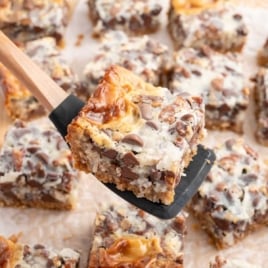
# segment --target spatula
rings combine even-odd
[[[67,126],[83,107],[84,103],[73,95],[69,95],[62,89],[49,77],[26,55],[19,49],[0,31],[0,60],[32,93],[43,105],[50,113],[49,117],[64,138],[67,133]],[[157,217],[164,219],[174,218],[195,193],[206,176],[215,160],[215,156],[212,150],[199,145],[197,153],[189,165],[184,172],[185,174],[176,188],[174,202],[170,205],[164,205],[159,203],[155,203],[143,198],[137,198],[131,191],[120,191],[112,184],[105,184],[108,188],[127,201],[147,212]]]

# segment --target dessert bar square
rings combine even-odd
[[[259,65],[261,66],[268,67],[268,38],[267,38],[264,44],[263,45],[263,46],[259,51],[257,55],[257,60]]]
[[[251,232],[263,225],[268,223],[268,182],[267,169],[258,157],[257,153],[246,143],[241,139],[229,139],[219,146],[215,148],[216,157],[216,161],[205,181],[201,185],[197,194],[193,197],[190,207],[199,220],[202,226],[209,234],[218,248],[226,248],[231,246],[242,239]]]
[[[122,32],[117,32],[113,31],[106,35],[100,47],[97,51],[92,60],[91,59],[84,69],[84,80],[88,93],[86,97],[96,89],[97,85],[104,74],[107,68],[113,64],[119,65],[131,71],[140,76],[144,80],[157,86],[162,84],[165,76],[171,65],[171,56],[169,52],[169,48],[165,45],[147,36],[139,37],[127,37],[127,35]]]
[[[16,237],[14,236],[8,239],[0,235],[0,266],[3,268],[24,268],[28,267],[49,268],[47,267],[56,268],[78,268],[80,255],[77,251],[69,248],[65,248],[58,250],[52,248],[41,244],[36,244],[32,246],[18,242]]]
[[[183,268],[183,253],[184,235],[186,230],[185,221],[185,216],[181,213],[172,220],[164,221],[160,221],[156,218],[144,212],[133,207],[118,207],[110,206],[109,208],[97,214],[95,225],[95,229],[91,251],[89,257],[89,263],[88,268],[97,268],[104,267],[108,268],[117,267],[148,267],[153,268],[170,267]]]
[[[68,127],[68,134],[66,139],[70,145],[76,167],[87,172],[91,172],[102,182],[115,184],[118,189],[132,191],[137,197],[144,197],[154,202],[161,202],[165,204],[171,204],[174,198],[174,190],[179,182],[184,170],[188,165],[196,151],[197,147],[204,135],[204,109],[202,98],[193,96],[183,92],[172,94],[168,89],[154,86],[145,82],[133,73],[119,66],[110,66],[97,88],[79,114]]]
[[[260,266],[254,265],[249,263],[244,260],[240,259],[227,259],[221,256],[217,255],[214,260],[210,261],[209,268],[261,268]]]
[[[268,146],[268,69],[265,68],[261,68],[253,79],[255,83],[254,91],[256,106],[256,115],[257,129],[255,135],[258,142],[263,145]]]
[[[236,53],[221,54],[205,46],[200,49],[186,48],[174,53],[174,66],[170,76],[170,89],[174,92],[180,89],[189,93],[202,96],[204,100],[205,106],[206,127],[210,129],[228,129],[239,133],[243,133],[243,125],[245,118],[245,112],[248,106],[249,100],[249,90],[246,86],[245,79],[243,72],[242,60],[240,55]]]
[[[99,37],[109,30],[121,30],[125,32],[130,35],[140,35],[152,33],[157,31],[161,25],[163,5],[161,1],[155,0],[131,0],[127,1],[121,0],[88,0],[89,12],[90,17],[94,27],[93,30],[93,34],[95,37]]]
[[[174,45],[175,49],[179,49],[183,47],[189,47],[198,48],[206,45],[220,52],[235,51],[241,51],[247,39],[248,31],[244,21],[243,15],[234,7],[221,4],[220,1],[204,1],[207,2],[212,2],[204,4],[203,1],[189,1],[171,0],[168,16],[168,29]]]
[[[46,37],[41,39],[28,42],[20,48],[37,64],[61,87],[65,90],[71,93],[75,93],[79,86],[78,78],[71,69],[63,57],[59,49],[57,49],[54,38]],[[3,91],[5,96],[5,107],[10,117],[14,119],[18,118],[25,121],[45,115],[46,113],[45,109],[29,91],[22,84],[13,74],[0,63],[0,87]]]
[[[70,150],[63,139],[54,127],[47,121],[38,121],[26,124],[21,121],[16,121],[7,131],[0,153],[0,206],[33,207],[53,209],[72,209],[75,203],[78,173],[73,169]]]
[[[12,39],[18,43],[36,39],[47,36],[52,36],[58,43],[62,40],[64,32],[71,15],[76,0],[44,0],[42,1],[38,0],[2,0],[0,7],[0,29]]]

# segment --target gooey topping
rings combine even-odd
[[[138,263],[145,258],[152,262],[155,260],[157,255],[162,252],[162,248],[161,248],[159,239],[157,237],[147,238],[139,236],[133,236],[127,236],[120,238],[113,243],[106,251],[106,260],[109,260],[110,264],[111,262],[114,268],[116,265],[120,265],[128,263],[133,263],[137,262]]]

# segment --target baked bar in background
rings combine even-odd
[[[203,96],[205,107],[206,127],[210,129],[226,129],[234,131],[238,133],[243,133],[243,126],[245,119],[245,114],[249,101],[249,90],[246,86],[246,80],[243,73],[242,59],[239,53],[230,53],[222,54],[214,51],[208,47],[205,46],[200,49],[184,48],[174,53],[174,66],[170,76],[170,83],[169,87],[173,92],[180,91],[185,91],[192,94]]]
[[[261,268],[260,266],[254,265],[249,263],[244,260],[240,259],[231,259],[233,258],[227,259],[222,256],[218,255],[216,255],[214,260],[210,261],[209,268]]]
[[[160,28],[162,19],[162,12],[164,4],[157,0],[127,0],[129,1],[121,0],[88,0],[89,12],[90,17],[93,24],[93,36],[98,37],[102,36],[106,32],[110,30],[120,30],[125,32],[129,35],[133,36],[147,34],[155,32]]]
[[[184,236],[186,231],[185,218],[182,212],[172,220],[162,221],[132,206],[126,207],[119,207],[111,206],[97,214],[95,224],[95,231],[93,237],[93,241],[89,258],[89,263],[88,268],[99,268],[103,267],[107,268],[126,267],[148,267],[153,268],[170,267],[183,268],[183,252]]]
[[[0,205],[14,207],[32,207],[52,209],[72,209],[75,203],[77,187],[77,179],[78,175],[72,166],[71,152],[63,139],[57,131],[48,120],[41,121],[39,120],[26,124],[20,121],[16,121],[7,131],[0,153]]]
[[[268,146],[268,69],[264,68],[261,68],[253,79],[255,85],[254,86],[255,105],[256,109],[256,115],[257,129],[255,135],[258,142],[263,145]]]
[[[65,29],[69,21],[75,4],[78,0],[42,0],[44,1],[36,0],[2,0],[0,4],[0,29],[10,38],[14,41],[19,43],[37,39],[47,36],[53,37],[58,43],[62,41]]]
[[[246,143],[241,139],[229,139],[222,144],[215,148],[216,160],[211,170],[206,179],[200,187],[197,193],[193,198],[190,206],[193,212],[197,217],[203,229],[205,229],[211,237],[217,248],[226,248],[232,246],[254,230],[268,223],[268,174],[267,169],[261,161],[255,151]]]
[[[201,97],[195,97],[183,92],[171,93],[167,88],[157,87],[145,82],[140,78],[124,68],[119,66],[112,66],[107,71],[97,88],[79,114],[68,127],[68,134],[66,138],[71,148],[76,167],[86,172],[91,172],[102,182],[115,184],[118,189],[131,191],[138,197],[144,197],[154,202],[160,202],[166,204],[172,203],[174,196],[174,190],[179,182],[184,170],[195,155],[197,147],[204,135],[204,105]]]
[[[89,61],[84,70],[84,81],[87,89],[86,100],[89,96],[96,88],[100,80],[103,76],[107,68],[112,65],[115,64],[119,65],[133,72],[146,81],[151,83],[156,86],[161,85],[171,65],[171,57],[168,46],[165,45],[147,36],[139,37],[127,37],[127,35],[122,32],[113,31],[108,34],[106,34],[104,40],[102,40],[102,44],[95,54],[92,60]]]
[[[258,64],[261,66],[268,67],[268,38],[267,38],[264,44],[263,43],[263,47],[259,50],[257,57]]]
[[[56,268],[78,268],[79,264],[80,254],[76,251],[72,249],[68,248],[64,248],[60,250],[54,249],[41,244],[36,244],[32,246],[18,242],[16,237],[14,236],[8,239],[0,235],[0,268],[24,268],[28,267],[49,268],[47,267]]]
[[[44,71],[61,87],[69,93],[74,93],[79,87],[78,77],[74,73],[63,57],[63,55],[57,47],[54,39],[50,37],[46,37],[41,39],[28,42],[21,49]],[[5,98],[5,107],[9,116],[14,119],[29,120],[45,115],[46,113],[45,109],[29,91],[22,84],[13,74],[0,63],[0,89],[2,88]]]
[[[188,47],[199,48],[205,45],[209,46],[215,50],[222,52],[232,51],[233,52],[240,52],[245,44],[247,38],[248,32],[243,16],[235,7],[223,4],[224,1],[198,1],[194,0],[192,1],[170,0],[170,8],[168,14],[168,29],[174,45],[174,48],[177,50],[183,47]]]

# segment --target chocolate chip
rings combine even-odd
[[[191,76],[190,72],[184,68],[182,68],[181,71],[182,75],[186,78],[190,78]]]
[[[49,182],[53,182],[57,181],[58,177],[59,177],[57,173],[53,173],[51,172],[47,174],[47,179]]]
[[[36,244],[35,246],[34,244],[34,249],[44,249],[45,247],[44,246],[40,244]]]
[[[41,160],[46,164],[50,163],[49,162],[49,156],[46,154],[42,152],[39,152],[34,155],[39,158]]]
[[[56,203],[54,202],[59,202],[59,200],[58,200],[51,195],[47,193],[42,193],[41,200],[45,202],[51,202]]]
[[[139,162],[135,156],[132,152],[129,152],[125,154],[122,158],[123,161],[125,165],[130,166],[134,166],[139,164]]]
[[[224,82],[222,78],[216,78],[211,81],[211,86],[215,89],[219,91],[221,91],[223,88]]]
[[[118,153],[117,152],[116,150],[112,149],[108,149],[104,151],[102,151],[102,155],[106,157],[111,159],[115,159],[116,158]]]
[[[213,52],[212,51],[209,47],[205,46],[203,46],[200,51],[201,52],[201,56],[205,56],[210,57],[210,56]]]
[[[144,25],[145,28],[150,27],[150,26],[152,23],[152,19],[151,15],[146,14],[142,14],[141,17],[143,21]]]
[[[152,181],[159,181],[161,179],[162,173],[162,172],[157,170],[153,170],[150,174],[149,177],[151,180]]]
[[[140,22],[139,18],[135,17],[137,16],[132,16],[130,19],[129,25],[129,29],[132,31],[134,31],[134,32],[139,30],[141,27],[142,26]]]
[[[41,147],[31,146],[33,147],[29,147],[28,146],[27,151],[31,153],[36,153],[40,148]]]
[[[183,137],[185,137],[187,133],[187,126],[184,122],[180,121],[179,120],[176,124],[176,130],[179,135]]]
[[[236,71],[232,68],[226,65],[224,66],[227,71],[235,72]]]
[[[156,130],[158,130],[159,129],[157,125],[154,121],[147,121],[146,124],[147,125]]]
[[[240,21],[242,19],[242,15],[238,14],[234,14],[233,17],[234,19]]]
[[[28,245],[24,245],[23,252],[23,256],[26,257],[29,255],[30,255],[31,251],[29,246]]]
[[[141,103],[139,106],[141,114],[143,119],[149,120],[152,119],[152,106],[150,104],[146,103]]]
[[[192,122],[194,120],[194,116],[191,114],[186,114],[182,116],[181,119],[182,121],[187,122]]]
[[[203,102],[203,98],[202,97],[194,96],[193,95],[192,100],[195,100],[193,101],[199,105],[201,105]]]
[[[141,137],[135,134],[129,134],[125,136],[121,141],[125,143],[127,143],[133,145],[141,146],[141,148],[144,144],[143,140],[140,138]]]
[[[227,220],[218,218],[214,218],[214,221],[215,223],[221,230],[226,231],[231,231],[232,229],[232,223]]]
[[[203,75],[202,74],[200,71],[196,70],[193,70],[191,71],[194,75],[199,76]]]
[[[127,167],[122,167],[121,170],[121,177],[129,179],[133,179],[134,180],[138,179],[139,175],[133,172],[132,171],[132,170]]]

